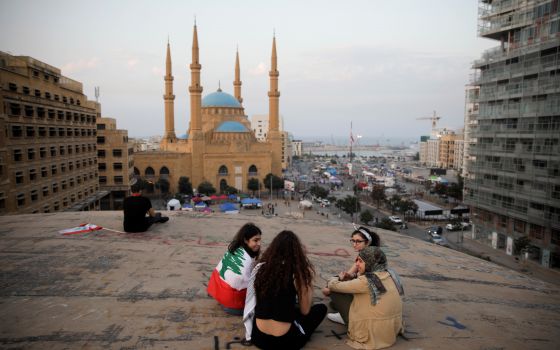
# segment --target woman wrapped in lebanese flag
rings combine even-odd
[[[252,270],[260,252],[262,231],[252,223],[245,223],[238,232],[228,247],[228,249],[221,260],[213,271],[208,284],[207,292],[211,296],[221,305],[225,312],[234,315],[243,315],[246,292]]]

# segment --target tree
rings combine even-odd
[[[352,215],[360,211],[361,207],[360,203],[357,197],[348,195],[343,199],[338,199],[335,205],[342,210],[350,215]]]
[[[258,179],[256,178],[251,178],[248,180],[247,187],[247,188],[253,192],[253,196],[256,190],[257,191],[260,189],[261,185]]]
[[[237,188],[236,188],[232,186],[226,185],[224,189],[223,188],[222,193],[229,195],[232,194],[237,194],[238,192]]]
[[[418,210],[418,206],[414,201],[407,199],[403,200],[401,200],[399,206],[399,212],[403,214],[403,215],[406,220],[407,214],[410,215],[410,213],[416,214]]]
[[[270,173],[268,173],[265,177],[263,181],[265,188],[266,188],[270,191],[272,184],[272,190],[276,191],[283,188],[284,184],[283,180],[279,177]]]
[[[187,195],[193,195],[193,189],[189,177],[183,176],[181,176],[178,181],[179,193]]]
[[[401,204],[401,198],[399,195],[395,194],[387,201],[387,204],[390,209],[391,209],[391,213],[394,214],[395,211],[398,210]]]
[[[328,196],[329,192],[328,190],[318,185],[312,185],[314,186],[310,187],[309,192],[313,195],[320,198],[325,198]]]
[[[393,231],[397,231],[396,226],[395,228],[394,223],[387,218],[383,218],[380,222],[376,224],[376,227],[387,230]]]
[[[198,193],[202,194],[211,195],[216,193],[216,189],[214,187],[210,182],[206,181],[204,181],[199,185],[197,189]]]
[[[360,215],[360,221],[366,225],[373,220],[373,216],[371,212],[370,211],[366,209],[367,210],[362,211]]]
[[[384,186],[380,185],[376,185],[372,186],[371,199],[376,202],[377,207],[379,210],[380,202],[385,200],[386,198]]]
[[[160,178],[156,183],[156,188],[157,188],[162,192],[160,193],[165,194],[169,192],[170,184],[168,180],[164,178]]]

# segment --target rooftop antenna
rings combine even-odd
[[[100,90],[101,89],[97,86],[95,87],[94,87],[96,102],[99,102]]]

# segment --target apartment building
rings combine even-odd
[[[439,142],[438,161],[437,160],[438,167],[446,169],[459,169],[459,167],[462,163],[462,155],[463,137],[462,133],[458,134],[449,132],[443,135],[439,138]]]
[[[508,255],[516,251],[515,240],[522,237],[528,237],[531,243],[527,250],[527,255],[545,266],[560,267],[560,21],[559,0],[479,0],[479,35],[486,38],[496,40],[497,47],[484,52],[481,58],[474,62],[475,73],[471,85],[479,87],[478,96],[474,95],[470,101],[478,106],[478,113],[471,113],[465,187],[465,202],[471,206],[473,222],[473,236],[489,243],[496,249],[504,249]]]
[[[251,127],[256,136],[257,140],[262,142],[266,141],[269,128],[269,119],[268,115],[253,115],[251,118]]]
[[[302,140],[292,140],[293,155],[296,156],[301,157],[303,154],[303,145]]]
[[[99,208],[99,202],[105,193],[99,191],[96,154],[96,120],[100,112],[100,104],[87,100],[81,83],[62,75],[60,69],[26,56],[14,56],[0,51],[0,103],[2,107],[0,118],[0,125],[2,132],[0,139],[0,214],[31,213],[45,213],[66,210],[90,210]]]
[[[134,171],[133,145],[129,142],[127,130],[117,129],[116,119],[112,118],[101,117],[97,119],[96,127],[97,129],[97,148],[98,168],[100,189],[111,193],[103,199],[101,209],[108,210],[122,210],[122,205],[124,198],[128,195],[130,186],[135,182]]]

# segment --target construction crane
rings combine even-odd
[[[435,131],[437,123],[441,118],[440,116],[437,116],[436,112],[434,109],[433,116],[429,117],[427,117],[415,118],[418,120],[431,120],[432,122],[432,131]]]

